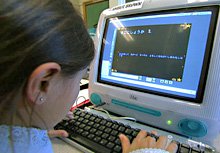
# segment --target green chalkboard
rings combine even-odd
[[[126,0],[126,3],[131,2],[136,0]]]
[[[109,1],[97,1],[99,2],[88,3],[85,7],[86,11],[85,9],[86,13],[86,21],[88,28],[94,28],[95,25],[97,25],[99,18],[100,15],[102,11],[108,8],[109,8]]]

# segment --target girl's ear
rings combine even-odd
[[[26,88],[27,97],[29,101],[37,104],[41,104],[45,102],[45,96],[48,91],[48,88],[50,84],[52,78],[56,76],[61,70],[61,69],[60,65],[56,63],[50,62],[51,63],[46,63],[39,66],[33,71],[28,80]]]

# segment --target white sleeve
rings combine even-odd
[[[130,152],[131,153],[170,153],[168,151],[160,149],[157,149],[153,148],[155,149],[151,148],[146,148],[144,149],[140,149]]]

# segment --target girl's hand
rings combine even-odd
[[[148,136],[147,137],[147,132],[143,130],[141,130],[131,144],[129,140],[125,135],[121,134],[120,133],[119,137],[121,141],[123,153],[127,153],[140,149],[149,148],[153,148],[165,150],[171,153],[176,153],[177,151],[177,144],[173,142],[167,145],[168,138],[165,136],[160,136],[158,140],[156,142],[156,139],[152,137]],[[156,132],[153,133],[156,135]]]

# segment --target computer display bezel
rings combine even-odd
[[[203,63],[201,75],[199,81],[199,83],[196,97],[195,98],[191,98],[172,94],[164,93],[156,91],[138,88],[124,85],[107,81],[101,79],[102,57],[103,59],[104,45],[103,38],[105,38],[107,32],[109,19],[114,17],[107,18],[106,20],[104,32],[102,36],[102,39],[101,48],[99,60],[98,71],[97,82],[106,84],[107,85],[111,85],[117,87],[126,88],[126,89],[138,91],[146,93],[153,94],[166,97],[178,99],[187,101],[188,102],[198,103],[202,103],[206,82],[208,71],[209,66],[209,62],[211,57],[212,46],[215,34],[215,31],[218,14],[218,10],[219,10],[218,6],[207,6],[205,7],[194,7],[188,8],[174,9],[159,11],[148,12],[136,14],[132,14],[120,16],[117,16],[119,19],[132,17],[136,17],[146,15],[155,15],[160,14],[188,12],[198,11],[208,11],[206,10],[212,11],[212,15],[210,23],[209,33],[207,41]]]

